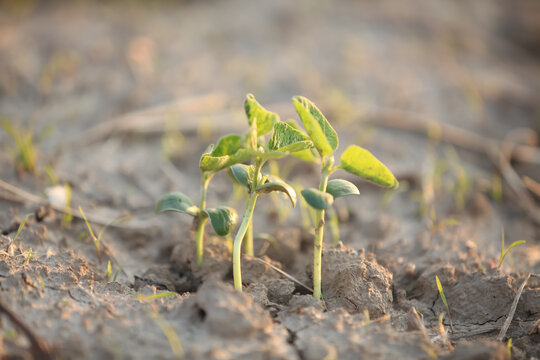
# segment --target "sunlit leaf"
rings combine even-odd
[[[358,176],[371,181],[382,186],[389,188],[397,188],[399,184],[398,182],[390,170],[381,162],[367,150],[355,145],[352,145],[346,149],[341,158],[341,163],[339,167]]]
[[[300,96],[293,97],[293,102],[297,112],[306,130],[318,151],[323,157],[331,154],[338,148],[338,137],[335,131],[321,112],[311,101],[304,97]]]
[[[275,191],[279,191],[285,193],[291,201],[293,208],[296,204],[296,193],[294,189],[288,184],[279,178],[274,176],[268,176],[268,182],[256,188],[255,191],[259,193],[267,193]]]
[[[301,191],[302,196],[311,207],[322,210],[329,208],[334,202],[334,198],[331,194],[312,188],[308,188],[310,189],[305,189]]]
[[[236,212],[233,208],[227,207],[220,207],[218,208],[208,208],[202,211],[210,218],[211,224],[215,232],[220,236],[224,236],[230,233],[234,228],[238,220],[238,216]]]
[[[359,195],[360,193],[357,187],[352,183],[346,180],[340,179],[334,179],[328,181],[327,185],[326,192],[330,194],[335,198],[351,195]]]
[[[313,147],[313,143],[308,136],[284,122],[279,122],[274,124],[273,132],[268,144],[268,148],[271,150],[286,152],[286,151],[295,152],[307,149]]]
[[[180,192],[174,192],[166,195],[159,200],[156,207],[155,212],[160,213],[168,211],[174,211],[188,214],[193,216],[197,216],[199,212],[199,207],[195,206],[189,197],[184,194]]]
[[[236,135],[227,135],[219,139],[217,144],[211,153],[212,157],[218,157],[228,155],[232,155],[242,148],[243,142],[242,144],[243,139],[241,135]]]
[[[248,119],[249,125],[252,126],[253,120],[256,119],[257,136],[261,136],[266,134],[272,130],[274,124],[279,120],[279,116],[276,114],[267,110],[259,104],[255,98],[252,94],[248,94],[245,101],[244,105],[246,114]]]
[[[250,150],[244,149],[240,149],[231,155],[217,156],[213,156],[210,154],[203,154],[200,161],[200,169],[203,171],[209,171],[216,172],[226,168],[232,165],[248,161],[253,157],[254,152]]]

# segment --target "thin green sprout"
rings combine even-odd
[[[439,293],[444,305],[450,321],[450,328],[452,332],[454,334],[453,327],[452,319],[449,308],[444,292],[442,285],[437,275],[436,276],[436,282]],[[444,314],[444,313],[445,312],[441,313]]]
[[[504,228],[502,229],[501,242],[501,253],[499,262],[496,270],[500,270],[502,264],[505,257],[509,252],[512,248],[518,245],[526,243],[526,241],[524,240],[514,241],[505,251],[505,237]]]

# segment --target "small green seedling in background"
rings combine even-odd
[[[27,171],[32,173],[36,173],[37,156],[37,152],[33,134],[32,131],[21,129],[23,128],[16,128],[8,119],[2,119],[1,124],[4,130],[15,143],[15,147],[8,147],[8,151],[12,154],[15,164],[19,172]]]
[[[442,301],[444,305],[450,321],[450,328],[453,334],[453,325],[451,316],[449,308],[443,289],[442,285],[437,275],[436,276],[436,284]],[[441,313],[444,314],[444,313],[445,312]]]
[[[524,240],[514,241],[505,251],[505,237],[504,228],[502,229],[501,242],[502,242],[501,247],[501,253],[499,262],[496,270],[500,270],[502,264],[505,257],[509,252],[512,248],[518,245],[526,243],[526,241]]]
[[[112,272],[111,263],[109,259],[107,266],[106,276],[105,274],[105,276],[107,280],[110,280],[112,276]]]
[[[343,154],[339,166],[334,166],[334,154],[339,142],[337,134],[322,113],[311,101],[304,97],[296,96],[292,101],[308,135],[313,142],[316,151],[304,151],[301,156],[304,160],[321,164],[321,175],[318,189],[312,188],[302,190],[302,195],[308,204],[316,210],[315,238],[314,242],[313,297],[317,299],[322,299],[321,282],[321,264],[325,218],[325,212],[333,203],[335,199],[340,197],[359,194],[358,188],[350,182],[342,179],[329,180],[329,175],[338,169],[342,169],[353,174],[387,188],[398,188],[398,183],[391,171],[368,151],[356,145],[349,146]]]
[[[101,245],[102,237],[106,229],[110,226],[118,223],[126,219],[126,217],[121,217],[113,220],[104,226],[98,234],[97,237],[95,234],[81,206],[79,206],[79,211],[82,217],[85,222],[89,232],[91,238],[95,247],[98,258],[99,263],[101,263],[101,256],[102,254],[101,249]]]

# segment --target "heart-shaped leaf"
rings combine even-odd
[[[293,207],[297,206],[296,205],[296,193],[294,189],[288,184],[279,178],[274,176],[269,176],[268,181],[264,184],[259,186],[254,190],[258,193],[267,193],[275,191],[279,191],[285,193],[291,201]]]
[[[233,208],[227,207],[221,207],[217,208],[208,208],[202,211],[210,218],[211,224],[215,232],[220,236],[224,236],[230,233],[236,225],[238,218],[237,212]]]
[[[359,195],[360,193],[357,187],[352,183],[346,180],[340,179],[334,179],[328,181],[327,185],[326,192],[330,194],[335,198],[351,195]]]
[[[189,197],[184,194],[180,192],[174,192],[166,195],[159,200],[156,207],[155,212],[159,214],[160,213],[168,211],[174,211],[188,214],[192,216],[197,216],[199,212],[199,207],[195,206]]]
[[[306,130],[318,151],[322,157],[332,154],[338,147],[338,136],[327,120],[317,107],[312,102],[306,98],[301,96],[294,96],[293,102],[297,112]]]
[[[341,163],[339,167],[358,176],[371,181],[382,186],[389,188],[396,188],[400,185],[390,170],[381,162],[367,150],[355,145],[352,145],[346,149],[341,158]]]
[[[308,136],[284,122],[276,122],[274,126],[272,135],[268,143],[268,147],[270,150],[286,152],[286,151],[295,152],[307,149],[313,147],[313,143]]]
[[[308,204],[312,207],[316,209],[323,210],[328,208],[332,205],[334,201],[334,197],[330,194],[313,188],[308,188],[310,189],[305,189],[300,192]]]
[[[275,113],[269,111],[260,105],[252,94],[248,94],[245,101],[244,105],[246,114],[248,119],[249,125],[252,126],[253,121],[256,120],[257,136],[262,136],[266,134],[272,130],[274,123],[279,122],[279,116]]]

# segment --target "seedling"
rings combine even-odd
[[[314,250],[313,287],[313,298],[322,299],[321,282],[321,264],[325,217],[325,212],[333,203],[336,198],[351,195],[359,195],[359,190],[355,185],[348,181],[341,179],[328,180],[330,174],[337,170],[341,169],[385,187],[390,188],[398,188],[398,182],[390,170],[368,151],[356,145],[349,146],[343,154],[339,166],[334,166],[334,158],[333,154],[337,148],[339,142],[337,134],[322,113],[311,101],[304,97],[296,96],[292,101],[308,135],[313,142],[316,151],[306,150],[297,156],[307,161],[318,162],[321,166],[321,175],[318,189],[312,188],[302,190],[302,195],[308,204],[316,210]]]
[[[79,206],[79,211],[82,217],[85,222],[89,232],[91,238],[94,244],[98,258],[98,260],[101,264],[101,245],[102,237],[106,229],[110,226],[122,221],[126,219],[126,217],[121,217],[113,220],[104,226],[98,234],[97,237],[95,234],[81,206]]]
[[[512,338],[509,338],[508,342],[507,343],[507,355],[509,359],[511,359],[512,347]]]
[[[453,325],[451,316],[449,308],[443,289],[442,285],[437,275],[436,276],[436,282],[439,293],[442,301],[444,305],[450,321],[450,328],[453,334]],[[445,312],[441,313],[444,314],[444,313]]]
[[[201,267],[203,259],[203,249],[204,229],[206,222],[210,219],[211,224],[217,234],[221,236],[225,236],[231,232],[236,224],[238,217],[237,213],[233,208],[225,206],[214,208],[206,208],[206,200],[209,183],[213,176],[218,172],[228,168],[232,165],[246,161],[250,159],[251,155],[242,148],[244,139],[241,135],[228,135],[221,138],[218,142],[216,146],[210,145],[200,159],[201,178],[200,199],[199,207],[193,204],[193,201],[186,195],[180,192],[174,192],[166,195],[158,201],[156,208],[156,213],[160,213],[168,211],[173,211],[187,214],[193,217],[194,228],[196,228],[195,238],[197,263]]]
[[[20,172],[27,171],[32,173],[36,173],[37,152],[32,131],[21,129],[23,128],[16,128],[8,119],[2,119],[1,124],[3,128],[9,136],[14,141],[15,145],[14,147],[9,147],[8,151],[12,153],[16,167]]]
[[[439,332],[443,343],[447,346],[448,350],[452,352],[454,348],[449,339],[448,340],[447,332],[444,326],[443,320],[445,315],[445,314],[444,310],[439,316],[438,318]]]
[[[509,252],[512,248],[518,245],[526,243],[526,241],[524,240],[514,241],[505,251],[505,237],[504,228],[502,229],[501,242],[502,242],[501,247],[501,253],[499,262],[496,270],[500,270],[502,264],[505,257]]]
[[[241,262],[241,252],[242,242],[251,223],[256,201],[260,194],[279,191],[287,195],[293,206],[296,206],[296,193],[291,186],[276,176],[263,175],[261,171],[265,163],[271,159],[275,159],[313,147],[313,142],[304,134],[286,123],[279,121],[276,115],[266,110],[256,101],[252,95],[248,95],[245,102],[245,107],[250,129],[245,142],[246,151],[251,154],[255,164],[249,166],[241,164],[231,165],[231,170],[235,179],[247,189],[248,199],[242,222],[234,240],[233,249],[233,269],[234,285],[237,290],[242,291]],[[269,140],[263,147],[261,138],[271,131],[273,132]]]
[[[109,259],[107,266],[106,276],[105,274],[105,276],[107,280],[110,280],[112,276],[112,272],[111,263]]]

